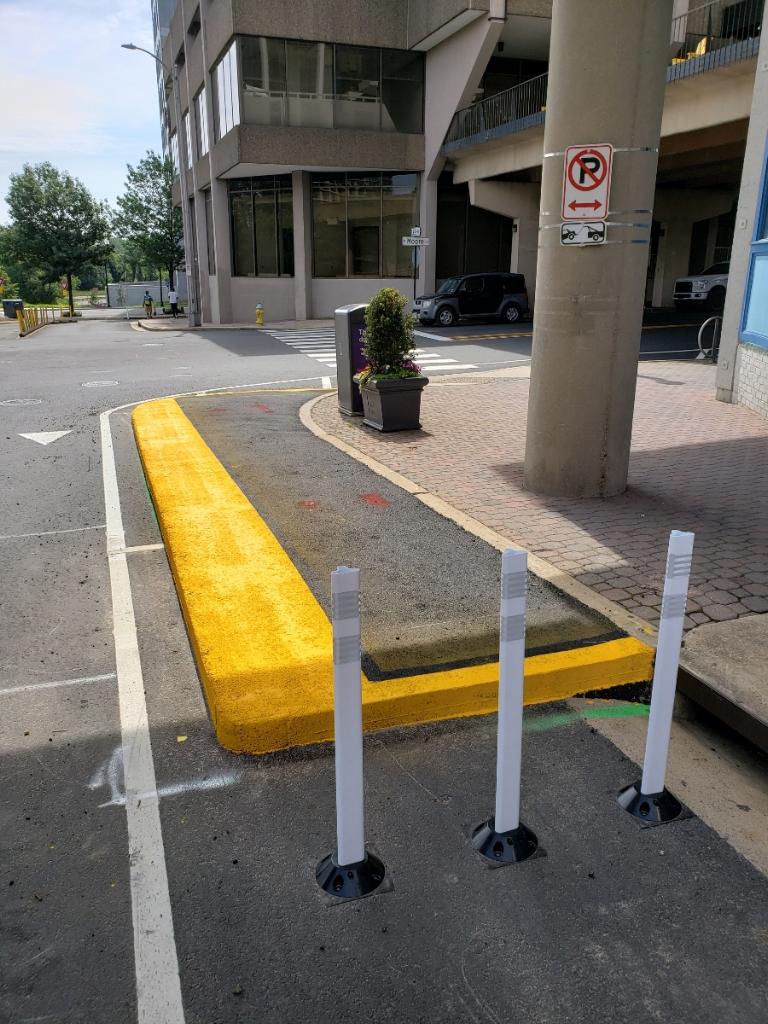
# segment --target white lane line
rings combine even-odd
[[[138,545],[126,547],[124,550],[125,553],[132,553],[149,551],[162,550],[166,546],[162,543],[151,543],[153,544]]]
[[[107,549],[112,599],[128,840],[138,1020],[142,1024],[184,1024],[184,1015],[154,765],[127,557],[109,414],[105,412],[100,415],[103,479],[107,529]]]
[[[10,688],[0,688],[0,697],[16,694],[35,692],[40,690],[53,689],[62,687],[75,686],[111,681],[116,679],[116,673],[109,673],[99,675],[23,685]]]
[[[35,538],[46,536],[53,536],[61,534],[68,534],[105,529],[105,524],[100,525],[59,530],[34,532],[11,535],[0,535],[0,541]]]
[[[324,390],[330,390],[332,386],[330,377],[321,377],[321,384]]]
[[[447,370],[455,371],[460,370],[477,369],[478,367],[474,364],[451,364],[449,365],[428,365],[425,369],[429,372],[437,372]]]

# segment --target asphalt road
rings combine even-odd
[[[696,816],[660,829],[641,829],[615,803],[615,790],[636,778],[638,768],[579,716],[554,707],[526,716],[524,819],[538,832],[548,857],[499,871],[488,871],[468,846],[468,832],[492,810],[494,720],[486,719],[370,737],[366,742],[368,834],[390,871],[394,890],[361,903],[329,908],[315,890],[313,865],[333,847],[333,760],[327,749],[261,759],[229,755],[216,746],[130,431],[128,408],[101,419],[104,411],[155,396],[240,385],[318,384],[318,363],[255,331],[145,334],[123,323],[90,322],[45,329],[29,338],[0,340],[0,651],[0,1022],[133,1023],[141,1003],[141,1024],[329,1021],[477,1022],[519,1018],[536,1022],[739,1022],[764,1024],[768,990],[768,881]],[[101,471],[112,442],[118,494]],[[23,436],[65,431],[58,439]]]

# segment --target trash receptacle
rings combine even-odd
[[[338,405],[341,412],[347,415],[363,415],[362,399],[358,385],[354,382],[353,377],[365,368],[366,362],[363,352],[362,336],[365,324],[364,319],[366,304],[355,303],[340,307],[335,310],[336,369],[338,393]]]
[[[19,299],[2,299],[4,316],[7,318],[15,320],[17,319],[17,311],[24,309],[23,301]]]

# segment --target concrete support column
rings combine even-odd
[[[677,278],[687,276],[689,265],[692,229],[693,225],[691,219],[665,221],[660,225],[663,233],[660,237],[655,271],[652,304],[656,307],[673,305],[674,283]]]
[[[540,190],[538,184],[471,179],[469,183],[469,195],[471,204],[512,219],[514,223],[510,267],[511,271],[521,273],[525,276],[530,302],[534,300],[537,261]]]
[[[214,178],[211,183],[212,206],[216,268],[214,288],[211,293],[212,310],[211,315],[212,321],[218,323],[232,323],[232,308],[231,283],[232,269],[228,189],[226,181]]]
[[[305,171],[294,171],[291,175],[291,184],[293,188],[293,263],[295,306],[295,316],[297,320],[309,320],[312,315],[312,206],[309,174]]]
[[[420,223],[422,234],[430,239],[430,245],[419,249],[418,290],[420,294],[432,294],[435,289],[436,268],[437,196],[437,180],[428,179],[425,173],[421,176],[420,191]]]
[[[524,482],[534,492],[566,496],[609,496],[626,488],[653,198],[670,34],[672,0],[554,0],[541,201],[542,230],[537,273],[537,295]],[[648,226],[610,226],[607,244],[582,248],[560,245],[559,228],[563,179],[563,152],[569,144],[612,143],[616,148],[609,220]]]

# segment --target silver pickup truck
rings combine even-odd
[[[709,309],[715,312],[721,312],[724,306],[728,281],[729,265],[726,261],[715,264],[696,275],[676,279],[674,290],[674,303],[677,309],[681,309],[691,306],[705,305]]]

